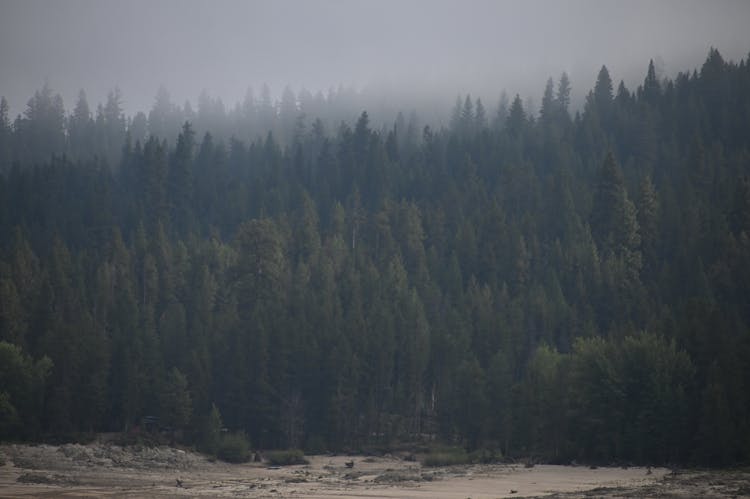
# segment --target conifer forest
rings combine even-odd
[[[750,460],[750,57],[734,62],[712,48],[702,65],[671,77],[657,77],[653,61],[643,60],[641,83],[631,88],[612,79],[603,65],[595,81],[574,83],[590,89],[580,107],[571,105],[571,81],[565,73],[537,85],[543,96],[534,108],[516,94],[488,103],[467,94],[445,104],[447,118],[442,124],[406,110],[378,120],[342,93],[286,92],[276,101],[265,90],[230,109],[204,93],[195,109],[173,103],[163,87],[149,113],[125,114],[119,89],[95,109],[82,91],[71,109],[48,83],[33,91],[25,109],[14,119],[4,98],[0,106],[0,440],[33,441],[99,432],[142,432],[146,421],[158,421],[179,443],[210,450],[217,426],[245,436],[253,448],[353,451],[401,442],[432,441],[547,462],[637,463],[725,466]]]

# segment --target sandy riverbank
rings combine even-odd
[[[258,463],[235,465],[210,461],[201,455],[171,447],[143,448],[98,444],[81,445],[70,444],[61,446],[41,445],[0,445],[0,451],[7,462],[0,469],[0,497],[281,497],[314,499],[321,498],[387,498],[486,499],[547,496],[564,497],[650,497],[657,495],[672,497],[729,497],[750,494],[750,473],[742,471],[672,473],[665,469],[624,468],[540,465],[529,468],[517,465],[472,465],[429,468],[393,456],[379,457],[312,456],[308,465],[274,468]],[[344,463],[354,460],[351,469]]]

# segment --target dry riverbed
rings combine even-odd
[[[87,445],[0,445],[0,456],[6,463],[0,467],[0,497],[224,497],[355,498],[424,498],[449,499],[552,496],[557,497],[736,497],[750,495],[750,470],[671,472],[665,469],[621,468],[538,465],[528,469],[518,465],[473,465],[425,468],[418,463],[403,460],[396,456],[376,457],[312,456],[308,465],[274,468],[258,463],[235,465],[210,461],[198,454],[169,447],[121,447],[109,444],[96,443]],[[354,460],[351,469],[345,463]]]

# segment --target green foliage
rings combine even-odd
[[[603,65],[598,74],[596,83],[593,92],[593,96],[594,102],[598,111],[603,114],[607,112],[610,104],[613,98],[613,84],[608,69]]]
[[[534,352],[527,366],[525,376],[518,393],[520,401],[518,428],[520,435],[525,443],[524,447],[533,455],[551,460],[557,460],[563,451],[564,444],[563,437],[566,432],[566,423],[565,416],[567,412],[566,402],[567,358],[545,344],[541,344]]]
[[[186,427],[190,420],[192,413],[192,403],[189,391],[186,377],[176,368],[172,368],[164,382],[160,395],[160,412],[162,424],[166,425],[175,429],[180,430]]]
[[[46,356],[36,362],[18,347],[0,340],[0,438],[34,436],[39,430],[41,411],[44,406],[44,394],[48,378],[52,368],[52,363]]]
[[[490,464],[500,462],[503,460],[502,452],[496,449],[482,448],[474,451],[469,454],[469,462],[477,464]]]
[[[734,436],[738,433],[732,417],[730,405],[725,388],[719,381],[718,365],[713,364],[710,370],[708,383],[701,393],[700,406],[701,416],[701,425],[697,436],[698,446],[696,453],[700,461],[716,466],[725,466],[733,460],[741,442],[737,441]]]
[[[448,466],[457,465],[468,464],[472,462],[470,456],[465,449],[458,447],[445,447],[443,448],[434,449],[423,457],[421,460],[422,465],[428,467]]]
[[[685,454],[690,442],[688,404],[686,396],[691,387],[694,370],[688,355],[677,348],[674,342],[651,332],[626,337],[622,342],[607,341],[599,338],[577,340],[572,358],[572,394],[575,428],[574,432],[587,455],[600,460],[608,458],[662,463],[687,459]]]
[[[319,435],[313,435],[308,438],[304,450],[306,454],[311,455],[318,455],[326,453],[327,449],[326,443],[323,437]]]
[[[591,219],[592,234],[603,256],[611,252],[618,254],[637,251],[640,244],[640,239],[636,217],[635,208],[628,198],[622,173],[611,152],[605,158],[599,177],[599,181],[594,196]],[[636,270],[640,270],[639,266]]]
[[[200,450],[203,452],[213,456],[217,456],[220,447],[222,443],[222,433],[223,425],[220,413],[215,404],[212,404],[210,412],[205,422],[200,443]]]
[[[501,449],[503,455],[559,462],[569,459],[613,462],[728,464],[750,460],[750,186],[749,61],[727,62],[713,49],[701,70],[660,81],[651,63],[640,89],[614,88],[604,66],[582,109],[570,109],[571,86],[566,74],[544,86],[541,112],[502,96],[488,127],[485,104],[464,94],[458,100],[448,129],[401,114],[390,124],[383,114],[349,109],[348,96],[335,92],[320,99],[286,90],[277,107],[268,89],[229,112],[205,94],[190,122],[162,88],[150,113],[124,117],[119,91],[110,92],[95,121],[83,93],[67,122],[61,101],[47,85],[33,96],[26,112],[11,124],[5,100],[0,99],[0,420],[3,439],[133,430],[150,421],[186,443],[218,455],[224,446],[238,461],[247,458],[240,436],[221,437],[222,424],[243,431],[260,449],[305,446],[308,451],[384,448],[399,441],[443,440],[474,449]],[[446,459],[487,460],[491,454],[446,451]],[[150,438],[167,440],[156,428]],[[198,139],[192,130],[211,131]]]
[[[239,256],[237,264],[238,293],[239,303],[243,310],[250,311],[254,307],[278,299],[281,290],[284,262],[280,238],[276,225],[272,220],[253,220],[245,223],[238,229],[237,238]]]
[[[270,465],[279,466],[285,466],[306,464],[310,463],[305,459],[303,451],[296,449],[290,449],[288,450],[280,450],[270,451],[266,453],[265,457]]]
[[[224,461],[232,463],[240,463],[247,462],[250,458],[250,444],[244,432],[225,433],[221,439],[217,451],[217,457]]]
[[[488,402],[486,396],[486,375],[476,359],[463,361],[458,367],[457,374],[455,399],[457,403],[456,426],[467,439],[469,448],[475,449],[483,439],[486,426],[487,406]]]
[[[18,416],[18,412],[11,402],[10,397],[6,392],[0,392],[0,435],[7,438],[9,436],[16,434],[21,422]]]

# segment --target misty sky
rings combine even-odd
[[[713,45],[728,59],[740,60],[750,54],[750,1],[440,1],[376,0],[274,1],[120,0],[0,0],[0,94],[9,99],[12,116],[22,112],[29,97],[46,81],[63,96],[67,110],[73,108],[79,88],[86,89],[92,109],[116,84],[122,90],[127,113],[150,109],[159,85],[167,87],[174,102],[195,101],[203,88],[229,105],[242,99],[248,86],[257,90],[266,81],[277,97],[287,83],[296,91],[303,86],[313,91],[339,85],[374,86],[447,96],[449,106],[458,91],[487,96],[493,104],[502,89],[538,97],[548,76],[558,77],[564,69],[570,74],[575,94],[579,96],[592,87],[598,68],[606,63],[615,81],[622,79],[632,88],[642,81],[650,57],[669,76],[700,65]]]

